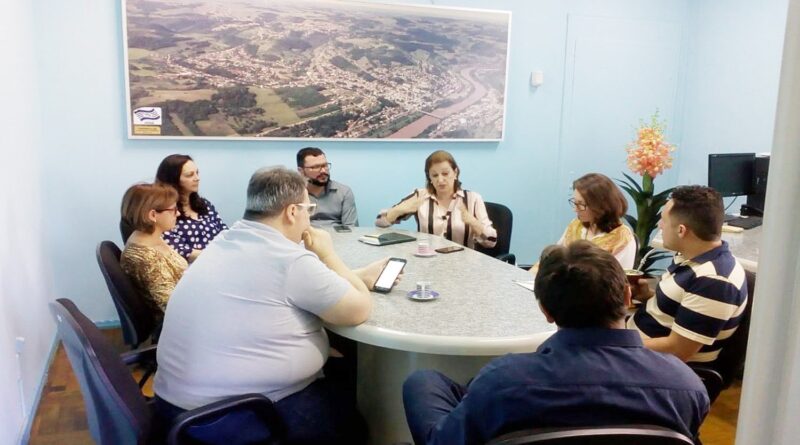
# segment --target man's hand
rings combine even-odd
[[[651,290],[647,279],[639,279],[636,286],[631,287],[632,294],[632,298],[640,302],[644,302],[653,297],[656,294]]]
[[[682,336],[673,330],[667,337],[649,338],[643,339],[643,345],[649,349],[664,353],[669,353],[674,355],[683,361],[686,362],[694,356],[700,350],[703,345],[700,343]]]
[[[369,290],[373,290],[375,282],[376,282],[381,272],[390,259],[388,257],[369,264],[362,268],[354,271],[358,277],[362,280]],[[395,283],[399,280],[399,276]]]
[[[306,249],[314,253],[325,263],[327,258],[334,254],[332,239],[329,233],[323,230],[310,227],[303,233],[302,237]]]

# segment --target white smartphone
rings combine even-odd
[[[375,292],[388,293],[394,285],[394,283],[406,264],[406,260],[401,258],[390,258],[384,267],[375,283],[374,288]]]

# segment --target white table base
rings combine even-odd
[[[402,399],[402,384],[413,371],[421,369],[433,369],[441,372],[459,383],[466,384],[493,357],[483,356],[465,356],[443,355],[409,352],[379,347],[363,343],[358,343],[358,375],[357,394],[359,410],[366,420],[369,428],[369,445],[384,445],[399,442],[413,443],[406,421]]]

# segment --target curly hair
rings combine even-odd
[[[673,205],[669,213],[677,222],[686,226],[700,239],[706,241],[714,241],[720,239],[724,217],[724,209],[722,197],[717,191],[709,187],[697,185],[676,187],[671,194]]]

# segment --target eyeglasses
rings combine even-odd
[[[170,212],[177,215],[178,211],[177,207],[169,207],[171,208],[161,209],[155,209],[157,213],[168,212]]]
[[[576,202],[574,198],[570,198],[569,200],[568,198],[568,203],[574,208],[580,211],[584,211],[588,209],[588,205],[584,203],[582,203]]]
[[[306,209],[309,214],[309,215],[313,215],[316,209],[317,205],[316,203],[296,203],[297,206]]]
[[[332,163],[324,163],[326,164],[322,164],[311,166],[305,166],[301,168],[309,170],[316,172],[320,171],[324,168],[325,169],[330,170],[332,166]]]

